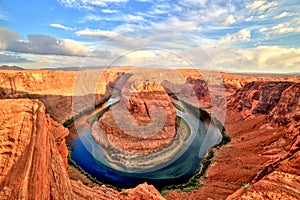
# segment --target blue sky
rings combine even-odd
[[[295,72],[300,72],[300,7],[299,0],[260,0],[254,1],[244,0],[83,0],[0,0],[0,64],[16,65],[26,68],[37,68],[83,66],[135,65],[139,66],[194,67],[202,69],[213,69],[225,71],[250,72],[274,72],[278,73]]]

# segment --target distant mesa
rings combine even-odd
[[[0,66],[0,70],[25,70],[23,68],[16,66],[2,65]]]

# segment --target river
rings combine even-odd
[[[134,187],[139,184],[145,182],[152,184],[157,188],[160,189],[168,185],[179,184],[188,181],[199,169],[202,158],[204,157],[211,147],[218,143],[223,138],[219,130],[216,126],[210,125],[199,120],[199,115],[183,102],[174,100],[178,104],[184,109],[184,113],[176,108],[176,114],[184,120],[185,120],[191,130],[191,134],[182,147],[176,154],[171,156],[170,159],[156,165],[145,168],[127,169],[126,166],[122,168],[117,168],[111,164],[104,151],[94,140],[91,134],[91,128],[85,129],[80,129],[84,132],[78,132],[79,137],[72,139],[69,143],[73,145],[71,158],[83,169],[101,182],[113,185],[122,188],[127,188]],[[106,107],[118,102],[120,98],[110,99],[104,107]],[[78,118],[78,122],[82,123],[82,119]]]

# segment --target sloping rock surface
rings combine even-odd
[[[67,151],[64,139],[68,131],[56,122],[52,120],[48,114],[45,114],[45,107],[39,100],[23,99],[9,100],[0,100],[0,199],[60,199],[101,199],[105,200],[110,199],[164,199],[153,186],[145,184],[140,185],[133,189],[129,189],[126,193],[117,191],[105,186],[96,186],[92,188],[85,186],[79,181],[70,180],[68,176],[66,165],[67,161],[66,159]]]

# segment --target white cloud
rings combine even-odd
[[[138,51],[134,51],[126,55],[127,58],[131,59],[146,58],[152,57],[156,57],[156,55],[153,51],[139,50]]]
[[[0,60],[1,64],[19,63],[24,63],[31,62],[25,58],[22,58],[21,56],[9,53],[10,52],[0,52]]]
[[[274,1],[269,2],[266,0],[257,0],[252,3],[248,4],[246,7],[247,10],[251,12],[256,12],[260,13],[264,12],[269,9],[278,5],[278,3]]]
[[[269,2],[259,7],[258,10],[259,12],[263,12],[269,9],[278,5],[278,3],[273,1],[274,2]]]
[[[220,69],[247,72],[263,71],[264,72],[279,72],[283,73],[290,72],[299,72],[300,68],[300,48],[287,48],[276,46],[259,46],[255,48],[236,48],[228,46],[219,46],[209,45],[203,47],[206,51],[215,65]]]
[[[269,30],[268,28],[264,27],[258,30],[260,31],[257,32],[265,32]]]
[[[233,15],[229,15],[228,17],[224,19],[221,23],[224,27],[225,26],[235,23],[236,21]]]
[[[125,15],[123,20],[128,21],[144,21],[144,18],[142,16],[134,15],[128,14],[130,15]]]
[[[258,19],[263,19],[267,16],[265,15],[260,15],[259,14]]]
[[[99,39],[103,41],[102,46],[102,48],[107,48],[116,51],[120,51],[120,52],[125,49],[129,50],[134,49],[143,44],[146,39],[147,41],[147,38],[138,38],[142,36],[143,35],[138,35],[130,36],[129,32],[121,34],[115,31],[108,31],[97,29],[86,29],[78,31],[76,33],[77,36],[95,38]]]
[[[190,3],[194,5],[201,5],[199,6],[204,7],[208,1],[209,0],[184,0],[188,3]]]
[[[250,22],[248,21],[252,21],[254,17],[252,16],[251,16],[245,19],[247,20],[244,21]]]
[[[102,9],[101,12],[106,13],[115,13],[119,11],[116,10],[106,9]]]
[[[261,28],[258,32],[266,32],[276,34],[296,33],[299,33],[300,31],[300,20],[296,19],[293,20],[287,23],[282,23],[274,26],[270,28],[265,27]]]
[[[0,13],[0,20],[4,21],[8,21],[10,19],[6,16],[8,15],[3,14],[5,13]]]
[[[65,25],[57,24],[50,24],[51,27],[62,29],[67,30],[76,30],[74,28],[63,26]]]
[[[247,5],[246,8],[248,10],[254,10],[262,6],[266,1],[267,0],[257,0]]]
[[[193,66],[182,57],[173,53],[167,51],[159,50],[138,50],[136,51],[132,51],[120,57],[119,58],[114,64],[115,65],[120,66],[125,65],[136,66],[157,67],[171,68],[180,67],[182,68],[187,67],[191,67]]]
[[[83,18],[80,22],[99,21],[120,21],[124,23],[129,22],[139,22],[144,21],[146,20],[142,17],[144,16],[128,14],[122,15],[124,14],[120,14],[118,15],[108,16],[92,15],[88,15],[84,17]]]
[[[255,61],[260,68],[267,68],[281,66],[286,68],[289,67],[294,67],[299,69],[300,57],[300,49],[298,48],[287,48],[276,46],[260,46],[252,50],[252,52],[247,52],[245,49],[245,54],[250,53],[254,54]]]
[[[110,4],[115,3],[125,3],[129,0],[56,0],[65,6],[67,7],[80,9],[84,8],[83,9],[93,10],[96,7],[105,7],[109,5]]]
[[[197,22],[198,21],[192,21],[180,20],[179,18],[175,17],[170,17],[172,18],[168,18],[165,22],[153,24],[155,28],[166,28],[174,30],[187,31],[191,31],[196,30],[198,29]]]
[[[241,15],[240,15],[238,16],[237,17],[238,22],[239,21],[244,19],[245,17]]]
[[[221,43],[228,42],[246,41],[250,41],[251,37],[251,33],[250,29],[241,29],[241,30],[235,33],[232,34],[228,34],[224,37],[220,39]]]
[[[293,15],[292,14],[288,12],[282,12],[282,13],[273,17],[273,19],[279,19],[289,16]]]
[[[118,36],[118,34],[112,31],[106,31],[98,29],[83,29],[85,30],[81,30],[74,33],[78,36],[88,37],[105,38],[109,38]]]

